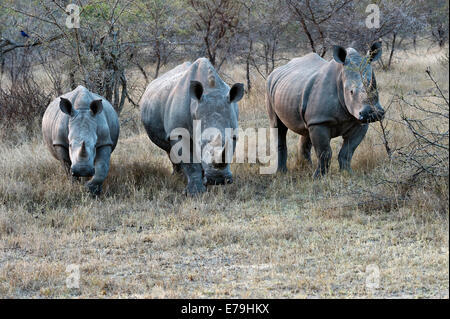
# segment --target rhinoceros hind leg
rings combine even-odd
[[[279,172],[283,172],[283,173],[287,172],[287,150],[286,137],[288,129],[287,128],[279,119],[277,119],[278,137],[278,166],[277,171]]]
[[[278,161],[277,159],[278,164],[277,169],[278,172],[287,172],[287,168],[286,164],[287,160],[287,154],[286,135],[288,130],[286,126],[284,125],[275,112],[270,99],[266,92],[266,107],[268,112],[270,127],[273,128],[278,128],[278,138],[277,142],[278,144],[277,151]]]

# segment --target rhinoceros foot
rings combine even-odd
[[[314,173],[313,178],[315,180],[319,180],[323,178],[325,175],[326,173],[327,172],[319,169],[316,169]]]
[[[190,183],[192,184],[188,184],[184,191],[184,193],[188,196],[193,196],[198,195],[207,191],[205,185],[197,183]]]
[[[281,166],[280,165],[277,169],[278,174],[279,173],[282,173],[283,174],[288,172],[287,166],[285,165]]]
[[[350,177],[354,175],[354,173],[352,169],[348,167],[346,168],[341,168],[340,171],[342,175],[342,176],[346,177]]]
[[[102,190],[102,184],[95,183],[91,181],[90,181],[86,183],[86,187],[87,187],[91,194],[91,195],[95,196],[99,196],[101,194]]]

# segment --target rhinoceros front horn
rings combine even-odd
[[[80,157],[88,157],[88,154],[86,150],[85,142],[83,140],[81,147],[80,153]]]
[[[226,154],[227,156],[228,140],[226,140],[225,143],[222,156],[223,156],[223,163],[226,163],[227,158]]]
[[[221,162],[219,163],[225,164],[226,162],[226,157],[228,142],[226,139],[225,144],[222,149],[220,155]]]

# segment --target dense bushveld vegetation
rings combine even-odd
[[[313,296],[448,297],[449,126],[448,31],[448,1],[376,1],[381,11],[380,29],[367,29],[365,25],[367,2],[343,0],[310,1],[304,0],[260,1],[218,0],[78,1],[81,9],[80,29],[65,28],[67,1],[18,1],[0,0],[0,296],[43,297],[86,296],[207,297],[304,297]],[[234,185],[212,187],[198,199],[182,196],[183,180],[171,174],[171,166],[164,153],[150,143],[140,123],[137,105],[148,82],[183,61],[205,56],[213,62],[226,82],[246,82],[247,94],[240,104],[240,127],[269,127],[264,105],[265,77],[279,64],[313,51],[329,59],[331,44],[355,47],[363,53],[373,40],[383,40],[384,58],[375,67],[386,118],[380,123],[371,124],[368,135],[356,152],[353,162],[354,175],[339,174],[335,158],[329,176],[319,181],[312,180],[310,168],[298,162],[294,151],[298,136],[289,133],[288,175],[259,176],[257,164],[233,164]],[[50,100],[80,84],[107,97],[119,113],[122,129],[102,198],[91,199],[80,184],[72,184],[41,142],[40,119]],[[81,265],[81,289],[67,289],[65,283],[67,264]],[[365,289],[366,265],[375,264],[381,271],[380,288],[373,290]],[[338,138],[333,143],[334,151],[341,142]],[[30,37],[21,36],[21,29]]]

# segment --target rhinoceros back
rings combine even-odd
[[[309,54],[300,58],[295,58],[285,65],[274,70],[269,77],[267,83],[267,92],[269,93],[269,97],[274,106],[277,105],[288,105],[293,106],[298,104],[300,96],[308,82],[320,69],[327,62],[316,54]]]
[[[305,122],[303,116],[310,95],[313,89],[314,83],[323,68],[328,62],[316,54],[312,53],[300,58],[295,58],[288,63],[274,70],[268,78],[266,90],[268,107],[270,112],[274,112],[283,123],[292,130],[300,134],[305,127]],[[275,125],[276,119],[271,117],[271,122]]]

